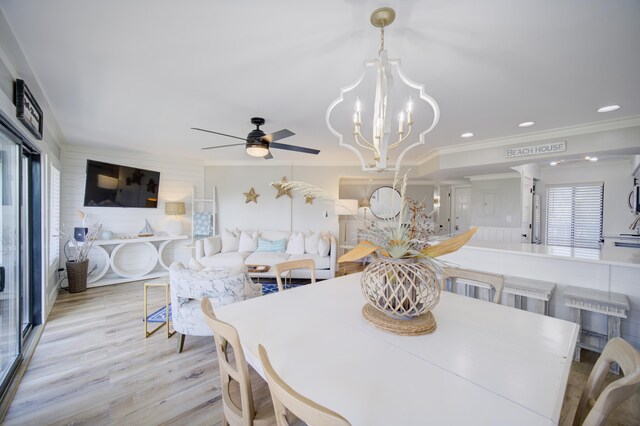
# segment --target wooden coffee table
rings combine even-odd
[[[247,265],[248,271],[250,273],[265,273],[269,271],[271,266],[267,265]]]

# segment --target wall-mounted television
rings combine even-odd
[[[87,159],[84,206],[101,207],[118,207],[157,208],[160,177],[159,172],[132,167],[101,162]]]

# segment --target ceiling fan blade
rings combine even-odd
[[[273,157],[270,151],[269,152],[265,157],[262,157],[266,160],[274,158]]]
[[[213,149],[227,147],[234,146],[238,146],[245,145],[245,143],[241,143],[237,144],[232,144],[217,146],[213,146],[201,148],[203,150]]]
[[[314,149],[303,147],[285,144],[279,143],[270,143],[269,146],[270,150],[272,148],[293,151],[304,153],[313,154],[317,155],[320,151],[316,149]]]
[[[235,136],[218,132],[213,131],[199,128],[194,128],[192,127],[191,129],[205,132],[215,134],[233,138],[241,140],[246,141],[246,138],[240,137]]]
[[[266,141],[270,143],[279,140],[295,135],[296,134],[287,129],[282,129],[282,130],[268,134],[262,137],[261,139]]]

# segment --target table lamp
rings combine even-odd
[[[176,201],[172,202],[165,202],[165,214],[172,217],[167,223],[167,234],[174,236],[181,235],[183,232],[183,226],[180,216],[185,214],[185,203],[181,201]]]

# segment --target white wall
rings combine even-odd
[[[520,228],[521,209],[520,196],[520,177],[516,178],[472,181],[471,226],[491,227]]]
[[[339,193],[340,199],[358,199],[369,198],[376,189],[383,186],[393,186],[393,179],[386,182],[381,181],[367,182],[359,181],[344,181],[340,183]],[[406,190],[406,197],[416,201],[424,202],[428,212],[433,211],[433,198],[435,185],[429,183],[415,182],[408,182]],[[375,219],[369,212],[368,215],[371,219]]]
[[[330,233],[338,238],[338,221],[334,211],[334,200],[338,198],[340,176],[358,174],[360,169],[354,167],[300,166],[265,165],[253,166],[216,166],[205,166],[205,188],[208,194],[212,187],[216,188],[218,212],[217,217],[219,231],[225,228],[282,230],[289,231],[298,231],[317,230]],[[289,181],[303,181],[314,185],[324,190],[331,199],[317,199],[311,204],[306,204],[303,197],[298,191],[294,191],[292,199],[285,196],[275,199],[276,191],[270,184],[280,181],[285,175]],[[244,192],[248,192],[252,186],[259,195],[257,203],[245,203]]]
[[[342,179],[339,188],[339,195],[340,199],[355,199],[357,200],[368,199],[375,190],[381,187],[393,187],[393,179],[383,180],[370,178],[372,179]],[[345,245],[355,245],[358,241],[358,230],[363,228],[365,224],[365,218],[368,224],[377,223],[382,224],[385,222],[379,219],[372,214],[370,209],[359,208],[357,217],[341,217],[340,237],[339,242]],[[434,185],[426,182],[408,182],[405,194],[407,198],[417,201],[425,203],[427,212],[431,212],[433,208]],[[341,250],[342,253],[347,250]]]
[[[585,163],[578,165],[571,164],[552,167],[545,167],[541,169],[541,178],[536,187],[536,192],[541,195],[542,205],[542,227],[546,229],[545,215],[546,211],[546,186],[556,184],[589,183],[604,182],[603,236],[612,236],[629,232],[628,227],[635,217],[630,211],[627,205],[627,197],[632,188],[633,180],[631,173],[631,165],[629,160],[622,161],[600,161],[596,163]]]
[[[190,234],[191,201],[192,191],[195,186],[196,198],[203,198],[204,176],[204,164],[198,160],[186,160],[142,153],[108,149],[99,149],[86,146],[64,145],[62,151],[63,166],[61,184],[61,223],[69,229],[82,225],[77,213],[79,209],[88,215],[87,222],[102,224],[102,229],[111,231],[117,235],[136,235],[145,226],[145,219],[148,219],[157,232],[166,231],[167,219],[164,213],[164,205],[166,201],[184,201],[186,205],[186,212],[183,222],[185,234]],[[158,208],[131,208],[83,207],[86,176],[86,164],[88,159],[156,171],[160,172]],[[190,240],[172,243],[173,250],[166,250],[175,260],[188,261],[192,254],[190,249],[184,247]],[[127,256],[131,262],[135,262],[138,251],[133,247],[127,251]],[[64,255],[60,262],[64,265]]]

